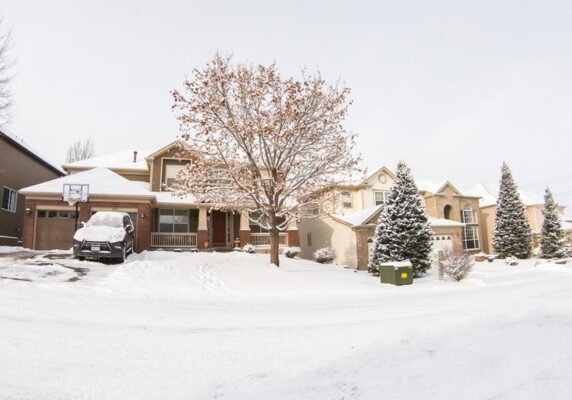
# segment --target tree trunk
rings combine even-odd
[[[273,221],[272,227],[270,231],[270,245],[271,243],[270,252],[270,262],[278,267],[279,267],[279,232],[276,226],[275,221]]]

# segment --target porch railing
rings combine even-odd
[[[255,246],[270,246],[270,233],[251,233],[250,235],[251,239],[251,243]],[[284,246],[288,245],[288,240],[287,233],[279,233],[279,245]]]
[[[151,247],[172,247],[176,248],[181,247],[197,247],[197,233],[169,233],[151,232]]]

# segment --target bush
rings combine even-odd
[[[324,248],[317,250],[314,254],[314,258],[316,262],[323,263],[328,262],[334,260],[335,256],[335,252],[330,248]]]
[[[287,257],[289,258],[293,258],[298,255],[301,251],[302,250],[298,247],[289,247],[285,249],[284,250],[283,254]]]
[[[509,266],[517,266],[518,264],[518,260],[515,256],[511,256],[505,259],[505,264]]]
[[[244,252],[252,254],[255,253],[256,249],[256,247],[254,245],[250,244],[246,244],[242,249]]]
[[[458,282],[462,280],[467,277],[472,268],[474,264],[474,258],[468,254],[457,252],[446,252],[443,257],[439,261],[439,268],[442,273],[448,276],[454,280]]]

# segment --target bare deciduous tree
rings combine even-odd
[[[356,135],[349,132],[342,126],[350,103],[348,99],[349,89],[327,84],[318,73],[309,74],[303,71],[301,80],[281,78],[275,66],[232,64],[230,57],[217,56],[201,70],[194,70],[192,79],[184,82],[183,91],[173,90],[174,104],[172,108],[178,112],[183,146],[190,154],[192,161],[179,175],[175,189],[179,194],[192,193],[199,200],[221,210],[258,211],[248,217],[270,231],[270,263],[279,266],[279,232],[285,229],[292,219],[297,219],[328,200],[326,196],[311,196],[320,188],[345,182],[356,172],[359,158],[352,153]]]
[[[75,142],[68,148],[66,158],[66,163],[71,163],[77,161],[84,160],[94,156],[95,152],[94,144],[90,136],[82,141]]]
[[[11,106],[12,94],[10,88],[10,84],[12,77],[9,73],[9,70],[12,64],[8,56],[8,52],[10,41],[10,32],[2,34],[2,20],[0,20],[0,126],[8,122],[10,115],[9,111]]]

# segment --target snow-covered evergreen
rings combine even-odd
[[[379,264],[388,261],[402,261],[409,260],[413,264],[415,275],[419,276],[430,268],[430,254],[432,246],[432,231],[429,225],[425,209],[419,196],[417,187],[411,174],[409,167],[402,161],[398,164],[395,180],[386,203],[380,215],[376,229],[372,257],[369,268],[370,272],[376,272],[379,268]]]
[[[525,212],[525,208],[520,198],[517,186],[513,179],[511,172],[507,164],[503,163],[501,171],[501,178],[495,218],[495,226],[493,232],[493,245],[497,255],[501,258],[513,256],[520,258],[529,258],[531,255],[531,229]]]
[[[546,187],[544,199],[544,208],[542,212],[544,217],[544,220],[542,228],[541,251],[542,257],[549,258],[560,258],[565,257],[564,238],[560,218],[558,211],[558,206],[555,202],[552,193],[549,188]]]

